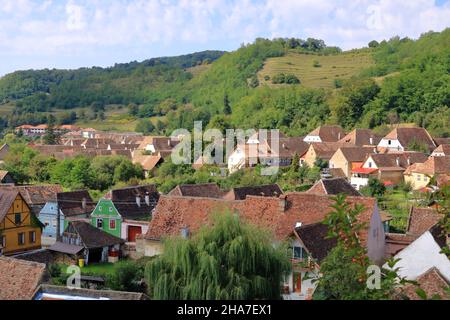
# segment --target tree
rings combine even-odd
[[[59,135],[55,133],[54,126],[56,122],[56,118],[52,115],[49,115],[47,120],[48,126],[46,133],[43,138],[44,142],[44,144],[53,145],[55,145],[59,143]]]
[[[113,273],[108,276],[106,283],[109,288],[113,290],[131,292],[142,292],[143,290],[141,282],[143,278],[143,270],[139,267],[137,263],[133,262],[126,261],[120,263],[115,266]]]
[[[147,135],[151,133],[155,130],[155,127],[150,119],[140,119],[136,125],[135,130],[137,132],[144,133],[142,134]]]
[[[384,194],[386,192],[386,188],[384,184],[377,179],[373,178],[369,178],[368,185],[364,187],[360,190],[362,194],[372,197],[374,197],[381,198]]]
[[[129,104],[128,106],[128,110],[129,114],[133,116],[137,116],[139,112],[139,107],[135,104]]]
[[[419,141],[414,137],[407,147],[408,151],[416,151],[421,152],[427,154],[431,153],[430,152],[428,147],[427,144],[423,143],[424,142]]]
[[[232,111],[229,99],[228,94],[225,94],[224,97],[224,106],[223,113],[226,115],[228,115],[232,113]]]
[[[316,299],[347,300],[358,300],[365,299],[370,300],[387,299],[391,299],[395,293],[395,289],[399,285],[407,283],[405,279],[398,276],[398,268],[394,268],[397,261],[391,259],[387,261],[389,269],[381,268],[380,287],[375,289],[368,288],[367,283],[368,276],[367,271],[371,263],[368,259],[366,249],[362,246],[358,235],[363,229],[367,228],[367,224],[358,220],[358,216],[366,209],[361,205],[357,204],[352,207],[346,200],[346,196],[342,194],[332,198],[336,202],[331,206],[333,210],[328,214],[323,223],[328,226],[328,233],[326,237],[336,239],[337,244],[321,263],[320,267],[321,277],[314,279],[318,284],[314,297]]]
[[[280,299],[282,278],[289,270],[290,263],[286,256],[286,250],[283,246],[273,247],[271,238],[268,233],[251,225],[241,222],[238,215],[224,212],[213,215],[213,227],[205,227],[190,239],[174,238],[169,239],[164,242],[164,253],[146,266],[146,278],[149,288],[149,294],[155,299],[197,299],[201,300],[256,299]]]
[[[374,40],[373,40],[369,42],[368,46],[371,48],[375,48],[379,46],[380,45],[378,41]]]

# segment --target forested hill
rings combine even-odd
[[[373,40],[366,48],[344,52],[338,48],[326,46],[323,41],[315,39],[259,39],[232,52],[208,51],[177,57],[152,59],[138,63],[118,64],[110,68],[94,68],[74,70],[48,70],[15,72],[0,79],[0,109],[1,125],[11,127],[21,123],[45,121],[49,111],[72,110],[71,116],[64,115],[57,121],[95,124],[118,116],[111,113],[114,107],[126,106],[128,121],[151,118],[152,125],[146,126],[147,131],[163,134],[180,127],[191,128],[194,120],[201,120],[211,126],[221,128],[231,127],[278,128],[289,134],[303,134],[322,123],[337,123],[348,129],[358,126],[380,129],[387,124],[407,122],[427,127],[434,135],[450,136],[450,28],[439,33],[433,31],[423,35],[417,40],[395,38],[379,43]],[[1,113],[9,108],[11,112]]]

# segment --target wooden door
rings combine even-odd
[[[138,226],[128,226],[128,239],[126,239],[130,242],[134,242],[136,241],[136,237],[138,234],[142,234],[142,227]]]

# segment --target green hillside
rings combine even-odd
[[[282,57],[273,58],[267,59],[262,70],[258,74],[259,83],[271,86],[280,86],[271,82],[275,75],[280,73],[293,74],[301,81],[301,85],[310,88],[335,88],[335,80],[344,80],[349,79],[353,76],[359,75],[361,71],[375,64],[372,57],[372,52],[368,50],[353,51],[330,55],[306,54],[291,52]]]
[[[232,52],[209,51],[177,57],[152,59],[139,63],[120,64],[110,68],[96,68],[72,70],[48,70],[15,72],[0,79],[0,98],[4,104],[0,106],[0,127],[11,127],[26,122],[37,123],[46,121],[49,113],[56,114],[58,123],[74,122],[95,127],[130,131],[143,118],[150,119],[155,126],[154,133],[167,134],[178,128],[192,128],[194,120],[200,120],[212,127],[225,129],[230,127],[249,128],[280,128],[288,134],[304,134],[316,126],[325,123],[337,123],[349,130],[355,126],[373,128],[398,123],[413,123],[427,128],[435,135],[450,136],[450,28],[440,32],[429,32],[416,40],[395,38],[379,43],[372,43],[371,47],[344,52],[317,39],[259,39]],[[284,84],[274,84],[274,78],[283,80]]]

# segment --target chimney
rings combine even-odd
[[[375,146],[373,149],[373,153],[377,154],[378,152],[377,148]]]
[[[181,237],[184,239],[188,239],[189,237],[189,228],[187,227],[183,227],[181,230]]]
[[[167,141],[168,145],[169,148],[171,146],[171,142],[169,138]]]
[[[150,206],[150,197],[148,192],[146,192],[145,197],[145,202],[147,206]]]
[[[407,162],[408,166],[411,165],[410,156],[407,157]]]
[[[81,205],[83,209],[86,209],[87,201],[87,199],[86,198],[82,198],[82,202]]]
[[[136,198],[136,203],[138,207],[141,207],[141,199],[139,195],[137,195]]]
[[[373,137],[370,137],[369,140],[369,144],[372,145],[373,145]]]
[[[396,165],[399,166],[400,166],[400,158],[398,157],[396,157]]]
[[[300,228],[302,226],[302,222],[297,222],[295,226],[295,229]]]
[[[279,198],[279,208],[281,212],[285,212],[287,205],[287,199],[286,195],[281,195]]]
[[[338,132],[338,140],[341,140],[341,132]]]

